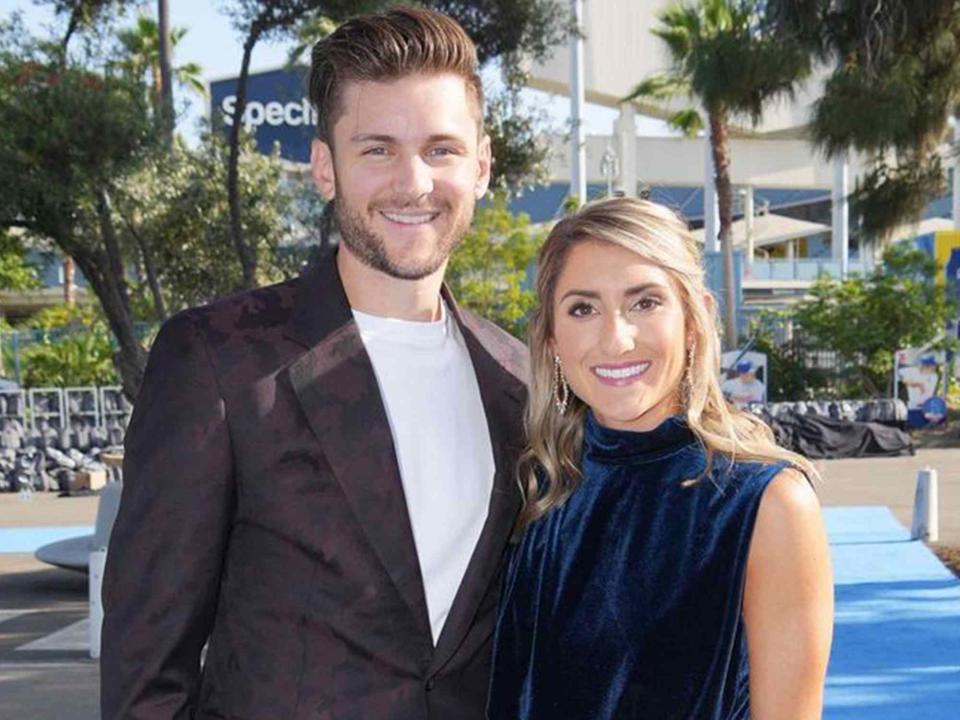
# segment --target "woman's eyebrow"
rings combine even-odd
[[[623,297],[630,297],[644,292],[651,289],[666,289],[663,284],[656,282],[649,282],[627,288],[623,293]],[[561,302],[572,296],[577,296],[592,299],[600,299],[600,293],[594,290],[580,289],[572,289],[563,294],[560,300]]]

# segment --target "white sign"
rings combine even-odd
[[[721,388],[725,397],[736,406],[742,408],[752,402],[767,402],[767,357],[765,353],[734,351],[723,353],[721,360]]]
[[[292,102],[284,103],[277,101],[270,101],[265,103],[257,101],[251,101],[246,104],[242,118],[246,130],[250,132],[264,124],[275,127],[284,125],[292,127],[311,126],[317,123],[317,114],[306,97],[299,102]],[[236,95],[229,95],[223,98],[221,105],[224,121],[227,126],[232,126],[236,103]]]

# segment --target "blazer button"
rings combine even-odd
[[[436,682],[434,678],[430,678],[426,681],[425,688],[427,692],[432,691],[435,687]]]

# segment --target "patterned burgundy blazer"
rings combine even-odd
[[[490,323],[447,302],[466,339],[480,387],[497,465],[488,517],[437,645],[433,646],[419,567],[390,430],[373,370],[355,325],[331,254],[296,279],[181,312],[164,324],[154,344],[126,437],[122,504],[111,537],[105,578],[101,670],[102,720],[232,719],[243,720],[464,720],[483,717],[501,561],[520,501],[512,473],[522,441],[521,409],[525,398],[526,351],[520,343]],[[202,670],[201,648],[210,639]]]

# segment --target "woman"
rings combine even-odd
[[[522,533],[506,571],[494,651],[494,667],[488,713],[490,720],[605,720],[609,719],[804,720],[819,718],[832,626],[832,586],[826,540],[817,500],[807,480],[817,474],[808,461],[775,445],[770,431],[760,420],[725,403],[719,383],[719,347],[713,298],[705,288],[699,252],[685,225],[668,209],[642,200],[619,198],[589,204],[554,228],[540,253],[538,286],[540,304],[530,323],[532,377],[527,419],[529,446],[519,470],[526,501],[519,523]]]

